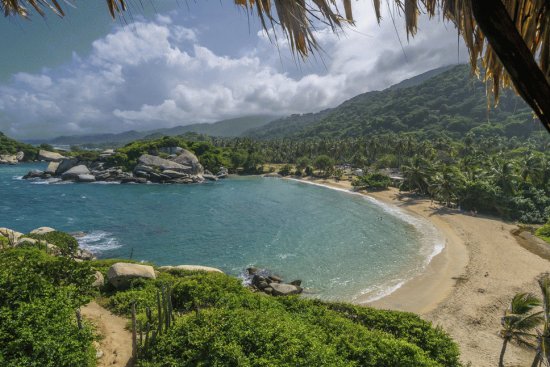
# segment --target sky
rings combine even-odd
[[[335,106],[360,93],[383,89],[402,80],[441,66],[467,62],[467,53],[452,24],[421,16],[417,36],[407,41],[403,18],[387,9],[383,10],[383,20],[379,26],[373,15],[372,2],[364,0],[354,2],[355,26],[336,34],[321,26],[314,32],[323,50],[304,61],[294,58],[284,37],[279,34],[277,44],[272,43],[255,18],[228,0],[208,0],[181,2],[162,0],[157,2],[145,2],[143,7],[134,4],[124,18],[112,21],[103,1],[78,1],[63,20],[51,14],[45,19],[35,16],[29,21],[11,18],[2,19],[0,30],[4,40],[9,40],[9,51],[0,60],[0,131],[19,139],[47,138],[56,136],[143,130],[205,122],[256,114],[284,115],[312,112]]]

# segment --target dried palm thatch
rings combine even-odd
[[[441,14],[444,19],[453,22],[462,36],[469,51],[472,70],[479,75],[478,64],[480,59],[485,72],[483,78],[489,83],[488,94],[492,93],[498,102],[500,88],[513,86],[532,108],[546,128],[550,131],[550,0],[386,0],[387,3],[392,3],[404,17],[407,35],[414,36],[417,31],[418,16],[422,10],[431,17]],[[321,22],[328,25],[335,31],[354,21],[351,0],[234,0],[235,4],[244,7],[249,11],[256,13],[263,27],[267,30],[278,24],[288,39],[292,50],[305,57],[319,49],[314,33],[315,25]],[[44,16],[44,9],[49,9],[61,17],[65,15],[57,0],[0,0],[0,6],[6,16],[15,15],[28,17],[30,7]],[[126,0],[106,0],[110,14],[114,16],[126,10]],[[381,21],[381,0],[372,0],[375,14],[379,22]]]

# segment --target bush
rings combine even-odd
[[[387,176],[383,174],[377,173],[372,173],[359,177],[357,177],[352,183],[353,186],[363,189],[375,189],[373,190],[387,189],[391,183],[391,179]]]
[[[289,176],[291,174],[292,170],[292,166],[288,165],[290,164],[285,164],[279,171],[278,173],[283,176]]]
[[[548,222],[538,229],[537,229],[535,233],[537,236],[550,243],[550,222]]]
[[[67,255],[73,255],[77,250],[79,245],[77,240],[72,236],[64,232],[54,231],[43,234],[31,234],[27,235],[27,237],[46,242],[54,245],[60,248],[62,254]]]

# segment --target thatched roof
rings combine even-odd
[[[432,17],[442,15],[444,19],[453,22],[462,36],[469,51],[472,70],[478,75],[478,63],[480,59],[485,72],[484,79],[491,82],[487,92],[493,93],[497,100],[500,88],[514,86],[516,90],[531,106],[545,126],[550,132],[550,0],[385,0],[393,5],[404,16],[407,34],[412,36],[416,35],[418,18],[421,11]],[[236,4],[257,15],[266,30],[278,24],[289,40],[292,49],[304,58],[319,49],[313,30],[320,21],[326,23],[335,31],[345,24],[354,24],[352,0],[233,0]],[[57,0],[0,0],[0,5],[6,16],[15,15],[27,17],[31,8],[43,15],[45,9],[49,9],[59,15],[64,16],[63,10]],[[113,16],[126,10],[126,0],[107,0],[109,13]],[[382,0],[372,0],[374,13],[380,23]]]

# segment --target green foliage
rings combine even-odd
[[[371,189],[376,190],[387,189],[391,183],[391,179],[387,176],[383,174],[377,173],[371,173],[360,177],[357,177],[352,183],[353,186],[363,189]]]
[[[283,176],[289,176],[291,174],[292,170],[292,166],[288,164],[285,164],[279,171],[278,173]]]
[[[329,175],[332,170],[335,163],[333,159],[330,157],[326,155],[320,155],[315,158],[313,165],[316,169],[320,170],[322,175]]]
[[[0,154],[7,154],[11,155],[15,154],[21,150],[24,154],[24,161],[31,161],[37,158],[38,153],[38,149],[28,144],[21,143],[8,137],[1,132],[0,133]]]
[[[548,222],[541,227],[536,230],[535,234],[542,239],[550,243],[550,222]]]
[[[144,281],[125,291],[106,294],[108,307],[119,313],[129,315],[132,303],[136,301],[138,324],[145,325],[147,307],[155,309],[157,291],[165,286],[172,289],[172,302],[176,316],[172,327],[157,336],[141,354],[140,366],[315,366],[459,366],[457,347],[446,334],[413,314],[378,310],[343,304],[337,304],[291,297],[271,297],[251,292],[242,286],[238,279],[215,273],[172,271],[161,272],[158,279]]]
[[[2,366],[17,367],[56,367],[95,366],[95,354],[91,345],[93,336],[91,328],[86,325],[80,330],[77,325],[75,310],[89,301],[94,291],[91,286],[93,279],[93,272],[89,263],[79,263],[64,257],[53,257],[37,249],[7,249],[0,252],[0,327],[0,361]]]
[[[48,243],[55,245],[60,248],[62,253],[65,255],[71,255],[75,253],[78,248],[78,242],[75,238],[68,234],[63,232],[58,231],[54,231],[43,234],[28,234],[27,237],[32,238],[38,240],[45,241]]]

